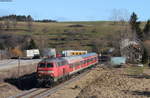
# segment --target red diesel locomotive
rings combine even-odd
[[[95,53],[89,53],[87,54],[75,56],[65,57],[51,59],[49,58],[44,59],[40,62],[39,63],[37,67],[37,69],[38,81],[43,83],[44,82],[49,83],[56,82],[60,79],[64,79],[62,78],[67,77],[84,69],[93,65],[97,64],[98,62],[98,55]]]

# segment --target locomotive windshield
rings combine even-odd
[[[44,68],[45,66],[46,68],[46,64],[44,63],[40,63],[39,66],[40,67]]]
[[[47,66],[48,67],[53,67],[53,64],[52,63],[48,63]]]
[[[39,66],[40,67],[44,68],[46,67],[50,68],[48,67],[53,67],[53,64],[51,63],[40,63]]]

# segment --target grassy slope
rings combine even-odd
[[[123,26],[119,25],[113,25],[113,23],[111,22],[102,21],[98,21],[96,22],[67,22],[49,23],[41,23],[35,22],[37,23],[33,23],[33,30],[32,32],[28,32],[27,25],[27,23],[21,22],[18,23],[16,29],[17,30],[12,30],[6,31],[16,34],[21,34],[32,35],[37,41],[37,43],[41,43],[41,40],[46,38],[49,40],[45,42],[49,43],[48,44],[48,47],[55,47],[59,49],[57,50],[68,49],[84,49],[91,50],[91,45],[88,44],[92,43],[95,39],[99,39],[104,36],[107,36],[108,38],[115,35],[115,36],[117,35],[119,31]],[[71,25],[75,25],[73,24],[79,24],[84,26],[82,27],[68,27]],[[44,33],[43,29],[47,29],[46,30]],[[44,40],[43,43],[45,43]]]

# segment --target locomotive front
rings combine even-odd
[[[39,83],[43,83],[48,82],[46,83],[51,83],[57,81],[55,80],[56,74],[56,67],[55,60],[44,59],[43,61],[42,59],[42,61],[38,63],[37,70],[37,79]]]

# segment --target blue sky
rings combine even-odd
[[[60,21],[88,21],[105,20],[109,20],[113,9],[124,9],[128,11],[130,13],[134,12],[138,14],[139,18],[139,19],[144,21],[150,18],[150,11],[149,3],[150,5],[150,0],[12,0],[12,2],[0,2],[0,16],[11,14],[24,15],[28,15],[30,14],[35,19],[52,19]]]

